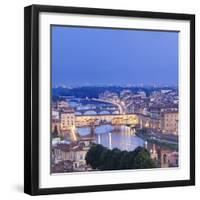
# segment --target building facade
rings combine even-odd
[[[163,112],[161,116],[161,128],[164,134],[165,133],[169,133],[177,135],[178,133],[178,112],[176,111],[166,111],[168,112]]]
[[[66,109],[62,114],[61,112],[60,123],[60,130],[63,131],[71,130],[74,126],[75,128],[75,114],[73,109],[68,109],[68,110]]]

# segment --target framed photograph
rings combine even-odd
[[[116,190],[148,188],[195,185],[195,16],[190,14],[183,14],[119,10],[88,8],[33,5],[25,8],[25,85],[24,178],[24,191],[31,195],[86,192]]]

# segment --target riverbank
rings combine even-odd
[[[135,135],[146,141],[150,143],[151,143],[164,147],[178,151],[178,137],[177,139],[172,137],[162,137],[161,134],[151,133],[150,133],[143,131],[139,130],[141,131],[136,131]]]

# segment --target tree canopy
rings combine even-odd
[[[93,169],[106,170],[113,170],[132,169],[136,169],[155,168],[156,166],[155,161],[151,159],[150,154],[146,148],[140,147],[137,148],[133,151],[122,151],[116,148],[115,148],[111,150],[99,144],[93,144],[89,150],[86,155],[86,163],[92,167]]]

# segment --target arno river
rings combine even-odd
[[[144,146],[145,141],[140,138],[136,136],[130,128],[126,126],[120,126],[114,127],[110,125],[101,125],[96,127],[95,132],[95,140],[94,142],[101,144],[106,147],[113,149],[113,148],[117,148],[121,150],[125,150],[129,151],[133,150],[139,146]],[[87,109],[95,107],[95,108],[99,108],[104,110],[112,107],[114,110],[114,105],[106,103],[98,102],[93,100],[79,99],[72,99],[74,100],[70,101],[70,105],[75,109],[76,109],[76,114],[78,115],[79,114],[79,110],[84,109],[88,110]],[[80,136],[86,136],[90,134],[90,128],[88,127],[83,127],[77,129]],[[87,114],[94,115],[93,111],[88,111],[84,114]],[[107,114],[107,111],[103,111],[102,114]]]
[[[110,125],[102,125],[95,128],[95,142],[103,145],[104,146],[112,149],[113,148],[117,148],[121,150],[125,150],[129,151],[133,150],[139,146],[144,146],[145,141],[140,138],[136,136],[130,128],[126,126],[121,126],[113,127]],[[90,128],[78,128],[78,132],[80,136],[85,136],[89,134],[90,132]]]
[[[107,125],[100,125],[95,128],[95,137],[94,142],[102,145],[110,149],[117,148],[121,150],[133,151],[135,149],[140,146],[148,149],[150,153],[155,152],[162,152],[171,153],[178,150],[176,150],[166,145],[157,144],[160,142],[152,143],[148,143],[144,140],[134,134],[133,130],[129,127],[124,125],[117,126]],[[72,100],[74,101],[69,104],[76,110],[76,114],[79,115],[80,110],[87,110],[93,108],[93,109],[99,107],[97,108],[102,109],[104,110],[112,107],[114,109],[113,105],[111,105],[107,103],[98,102],[89,100],[83,100],[80,99],[76,100]],[[85,136],[89,136],[91,133],[91,128],[89,127],[80,127],[82,128],[77,128],[78,134],[83,137]],[[95,111],[85,111],[84,115],[90,114],[91,115],[95,115],[98,113],[92,113]],[[164,140],[161,137],[160,141]],[[106,113],[101,113],[104,114],[108,114]],[[106,112],[108,111],[103,111]]]

